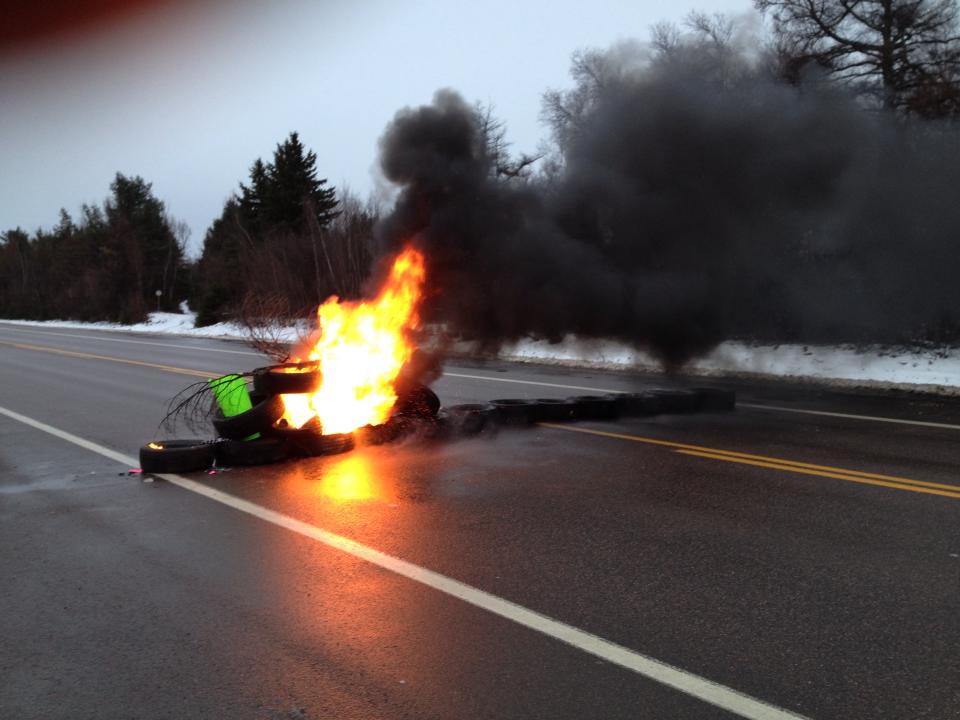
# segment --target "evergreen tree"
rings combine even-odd
[[[305,148],[296,132],[292,132],[285,140],[277,145],[270,163],[258,158],[250,168],[248,182],[240,184],[239,192],[228,200],[220,216],[207,231],[190,305],[198,311],[198,324],[209,324],[235,315],[244,299],[250,295],[280,299],[279,305],[290,308],[304,308],[340,290],[335,264],[326,245],[325,230],[340,213],[335,187],[327,187],[327,180],[318,176],[316,154]]]

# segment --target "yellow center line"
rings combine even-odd
[[[807,469],[786,464],[763,462],[717,454],[684,450],[676,450],[680,454],[743,464],[795,473],[840,479],[856,483],[867,484],[960,499],[960,487],[952,485],[957,491],[952,492],[944,490],[886,481],[868,479],[846,474],[829,472]]]
[[[860,483],[956,498],[960,498],[960,486],[916,480],[900,477],[834,467],[702,446],[655,438],[552,423],[539,423],[543,427],[631,441],[669,448],[681,454],[744,464],[802,474],[832,478]],[[37,345],[0,340],[0,344],[26,350],[45,352],[70,357],[98,360],[151,368],[171,373],[205,378],[218,377],[221,373],[184,368],[162,364]]]
[[[669,448],[681,454],[739,463],[809,475],[813,475],[918,492],[960,498],[960,486],[917,480],[901,477],[802,462],[779,458],[732,451],[641,436],[552,423],[539,423],[544,427],[654,445]]]
[[[223,373],[216,373],[136,360],[94,354],[76,351],[71,351],[57,348],[6,341],[0,341],[0,345],[6,345],[20,349],[44,352],[65,356],[86,359],[92,359],[152,368],[172,373],[206,378],[218,377]]]

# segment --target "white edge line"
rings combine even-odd
[[[744,403],[737,401],[737,407],[751,409],[833,417],[847,419],[908,425],[955,430],[960,430],[960,425],[927,421],[919,421],[895,418],[881,417],[805,409],[749,403]],[[544,382],[453,373],[445,373],[440,377],[452,377],[464,379],[483,380],[495,382],[522,384],[576,390],[619,394],[623,394],[632,391],[550,383]]]
[[[20,326],[0,323],[0,329],[5,330],[24,333],[32,335],[68,337],[96,341],[101,341],[158,346],[168,348],[192,350],[263,357],[262,354],[249,351],[243,351],[214,348],[209,348],[186,345],[108,337],[84,335],[73,333],[54,332],[42,330],[30,330],[24,329]],[[201,337],[197,339],[209,340],[216,338]],[[116,332],[102,330],[98,332]]]
[[[925,421],[915,421],[902,419],[870,416],[757,404],[737,402],[738,407],[751,409],[823,416],[859,420],[955,430],[960,430],[960,425]],[[44,335],[68,337],[73,338],[158,346],[167,348],[182,349],[262,357],[258,352],[241,351],[126,339],[114,338],[22,329],[21,327],[0,323],[3,329],[35,335]],[[623,394],[631,391],[504,378],[445,372],[441,377],[446,377],[527,385],[593,392]]]
[[[599,388],[534,381],[503,378],[444,372],[441,377],[452,377],[464,379],[483,380],[496,382],[520,384],[567,389],[622,394],[626,393],[631,391]]]
[[[314,540],[550,637],[599,658],[745,718],[753,720],[807,720],[803,716],[790,712],[694,674],[629,649],[443,575],[379,551],[352,540],[181,476],[173,474],[157,474],[163,480],[232,508]],[[0,414],[100,455],[130,467],[137,463],[133,458],[0,406]]]
[[[861,415],[806,409],[784,407],[750,403],[737,403],[737,406],[752,409],[824,416],[868,421],[928,427],[955,430],[960,430],[960,425],[925,421],[921,421],[893,418]]]

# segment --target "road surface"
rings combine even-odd
[[[140,444],[154,438],[168,398],[204,375],[251,369],[266,362],[242,344],[212,340],[0,325],[0,718],[418,718],[958,718],[960,707],[960,411],[955,402],[902,394],[840,392],[788,384],[731,382],[742,406],[734,413],[672,416],[501,432],[494,437],[430,446],[411,444],[362,449],[346,455],[156,481],[127,472]],[[445,404],[509,397],[554,397],[670,384],[658,377],[518,365],[453,362],[434,386]]]

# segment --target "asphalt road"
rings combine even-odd
[[[838,392],[812,386],[732,382],[742,406],[735,413],[676,416],[501,432],[497,436],[436,446],[413,444],[363,449],[349,454],[189,477],[196,483],[148,482],[120,462],[154,437],[167,400],[201,374],[250,369],[265,362],[240,343],[0,325],[0,718],[733,718],[960,718],[960,409],[955,401],[903,394]],[[455,363],[434,386],[445,404],[505,397],[550,397],[682,383],[649,376],[512,365]]]

